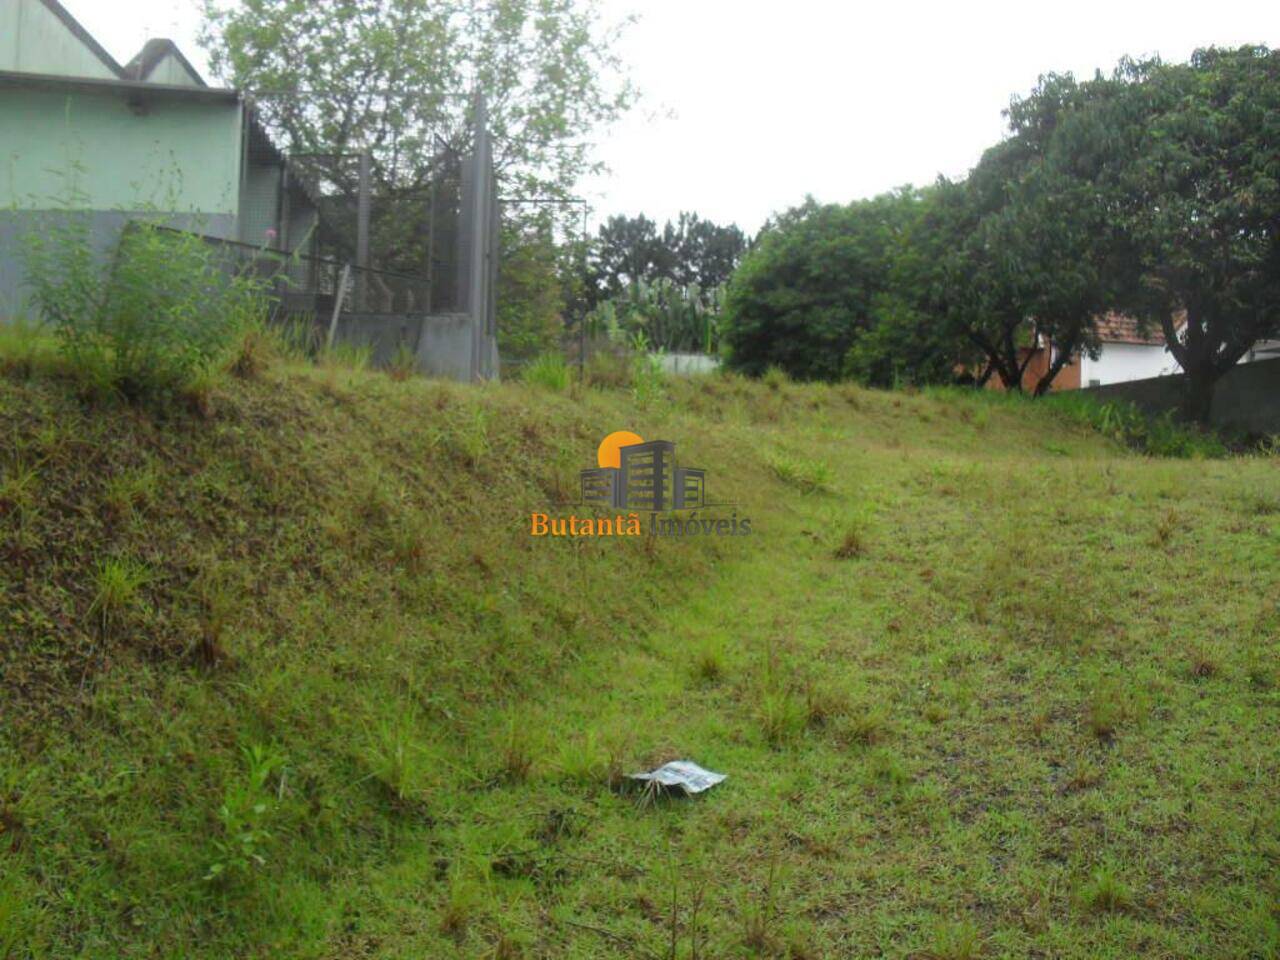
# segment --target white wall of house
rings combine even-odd
[[[1109,342],[1104,343],[1098,361],[1085,356],[1081,358],[1081,386],[1086,387],[1156,377],[1181,372],[1178,363],[1163,344],[1138,344]]]
[[[714,356],[698,353],[664,353],[650,354],[658,360],[661,367],[665,372],[680,375],[707,373],[714,372],[720,365],[720,359]]]

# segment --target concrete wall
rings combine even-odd
[[[677,375],[687,375],[713,372],[719,368],[721,362],[719,358],[711,355],[696,353],[662,353],[650,355],[657,359],[661,367],[665,372]]]
[[[1173,356],[1163,345],[1134,344],[1109,342],[1104,344],[1099,359],[1095,361],[1086,356],[1081,357],[1081,385],[1087,387],[1095,380],[1101,385],[1144,379],[1176,373],[1181,369]]]
[[[402,349],[413,356],[416,370],[423,375],[466,382],[471,379],[472,343],[472,316],[464,313],[440,314],[430,316],[363,313],[344,314],[340,316],[334,342],[370,348],[370,364],[379,368],[389,365]],[[495,372],[483,376],[495,379],[498,361],[496,341],[487,336],[482,344],[483,360]],[[317,324],[327,332],[328,318],[317,318]]]
[[[424,317],[388,314],[344,314],[340,316],[338,326],[335,332],[335,342],[370,349],[370,364],[376,367],[386,367],[402,349],[410,355],[415,355],[424,322]],[[317,318],[318,325],[327,330],[328,317]]]
[[[81,213],[54,211],[0,211],[0,324],[19,318],[34,320],[26,279],[24,250],[32,237],[49,237],[73,218],[82,218],[85,222],[90,243],[104,269],[116,250],[121,232],[128,221],[141,215],[133,211],[93,211]],[[235,218],[225,214],[203,215],[175,215],[154,218],[167,226],[233,239],[236,229]]]
[[[418,369],[425,375],[467,382],[471,379],[473,340],[472,335],[472,317],[468,314],[442,314],[426,318],[417,350]]]
[[[17,71],[103,79],[117,79],[116,72],[57,16],[38,0],[1,0],[0,5],[0,70]]]
[[[1280,358],[1238,365],[1220,380],[1215,391],[1211,413],[1211,422],[1215,427],[1258,434],[1280,434]],[[1132,402],[1149,413],[1158,414],[1179,408],[1182,398],[1184,375],[1180,374],[1098,387],[1086,391],[1089,395],[1102,399],[1124,399]]]

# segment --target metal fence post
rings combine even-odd
[[[491,245],[490,237],[492,221],[492,173],[490,169],[491,148],[487,122],[487,108],[483,93],[477,90],[475,104],[475,140],[472,159],[472,192],[470,262],[468,266],[468,309],[471,325],[471,347],[470,380],[480,380],[482,367],[481,350],[489,312],[489,292]]]
[[[431,314],[434,306],[434,291],[435,273],[434,266],[436,221],[438,209],[437,174],[432,176],[430,185],[426,269],[426,300],[424,310],[425,314]]]
[[[326,340],[326,351],[331,351],[335,337],[338,321],[342,307],[350,271],[350,264],[344,264],[339,279],[335,297],[333,310]]]
[[[360,272],[357,278],[357,287],[356,310],[367,311],[367,271],[369,267],[369,240],[371,197],[371,158],[369,152],[365,151],[359,155],[359,176],[357,218],[357,244],[356,263]]]

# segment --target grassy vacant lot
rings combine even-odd
[[[1035,405],[956,393],[910,395],[714,378],[631,389],[470,388],[341,371],[279,368],[209,389],[196,412],[169,415],[87,406],[53,379],[0,377],[0,957],[1117,957],[1275,957],[1280,954],[1280,458],[1159,461],[1133,455]],[[754,523],[751,537],[673,541],[530,539],[528,513],[573,488],[604,433],[623,428],[674,441],[682,461],[708,468],[711,489]],[[646,803],[613,790],[618,774],[682,756],[729,774],[728,782],[698,800]]]

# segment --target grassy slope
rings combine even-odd
[[[1277,691],[1280,474],[1275,458],[1173,463],[1133,457],[1021,404],[956,394],[915,396],[715,380],[670,384],[667,397],[638,409],[624,391],[555,396],[518,386],[479,389],[296,369],[224,386],[207,418],[86,409],[56,383],[0,379],[0,956],[339,957],[672,955],[721,956],[1275,957],[1280,949],[1280,695]],[[668,439],[755,523],[753,537],[687,542],[530,540],[527,513],[572,484],[602,434],[621,427]],[[699,801],[643,805],[608,789],[616,773],[683,755],[731,776]],[[829,490],[803,495],[769,464],[830,468]]]

